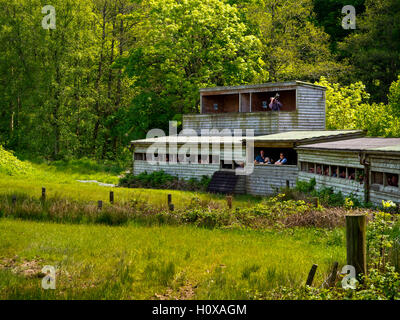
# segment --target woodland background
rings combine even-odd
[[[329,129],[367,129],[369,134],[375,136],[400,136],[400,0],[161,0],[0,0],[0,145],[15,151],[24,158],[54,160],[85,157],[106,160],[117,160],[129,157],[128,145],[130,140],[144,137],[149,129],[156,128],[167,130],[169,120],[181,121],[182,114],[199,112],[199,88],[220,85],[234,85],[293,80],[309,81],[327,86],[327,125]],[[357,11],[357,30],[344,30],[341,26],[343,5],[354,5]],[[40,24],[44,16],[40,11],[47,3],[56,7],[56,30],[44,30]]]

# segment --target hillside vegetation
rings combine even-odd
[[[3,173],[7,175],[25,175],[33,172],[33,169],[31,165],[27,162],[25,162],[21,161],[10,152],[6,150],[0,145],[0,173]]]

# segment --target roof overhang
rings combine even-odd
[[[247,93],[255,91],[257,92],[266,91],[273,91],[286,90],[293,89],[293,87],[303,86],[325,91],[326,87],[306,82],[295,80],[297,81],[279,82],[274,82],[261,84],[251,85],[227,86],[221,86],[205,88],[202,88],[199,90],[201,95],[218,94],[242,93],[246,92]]]

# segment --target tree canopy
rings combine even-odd
[[[102,159],[115,159],[129,155],[127,147],[130,140],[143,137],[150,128],[167,129],[169,119],[180,120],[183,114],[199,112],[199,88],[221,85],[237,85],[296,79],[320,83],[328,86],[328,124],[330,128],[369,128],[371,134],[395,136],[400,114],[399,72],[400,42],[400,3],[396,0],[245,0],[53,0],[52,4],[56,10],[56,28],[47,30],[42,27],[42,0],[0,0],[0,144],[31,157],[39,156],[49,159],[85,156]],[[341,26],[341,6],[351,4],[357,7],[357,30],[343,30]]]

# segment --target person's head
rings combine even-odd
[[[263,158],[264,156],[264,150],[260,150],[260,154]]]
[[[285,158],[283,153],[280,153],[280,159],[284,159]]]

